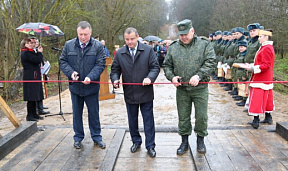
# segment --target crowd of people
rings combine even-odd
[[[264,30],[260,24],[254,23],[247,26],[251,37],[245,37],[246,32],[240,27],[234,28],[230,31],[217,31],[209,36],[210,41],[206,38],[197,36],[191,20],[185,19],[177,24],[179,39],[172,42],[154,42],[144,43],[139,41],[139,33],[134,27],[128,27],[124,32],[125,47],[115,46],[114,59],[111,69],[110,78],[114,88],[119,88],[122,80],[124,93],[124,98],[126,105],[130,135],[133,143],[130,149],[132,153],[137,152],[142,143],[142,138],[139,132],[138,115],[140,109],[144,121],[145,144],[149,157],[156,157],[155,142],[155,128],[153,112],[153,106],[154,94],[153,85],[160,71],[160,65],[164,70],[166,78],[177,88],[176,95],[176,100],[178,115],[178,131],[182,141],[177,151],[177,155],[183,155],[188,149],[188,138],[192,133],[191,116],[193,103],[195,110],[195,122],[194,131],[197,136],[197,152],[205,154],[206,150],[204,139],[208,134],[208,85],[201,82],[209,82],[211,74],[214,80],[218,80],[225,89],[236,100],[243,100],[236,105],[248,107],[247,113],[255,117],[251,123],[254,128],[259,128],[259,115],[265,114],[265,118],[261,123],[272,123],[271,113],[274,109],[273,96],[273,84],[265,81],[273,81],[273,68],[275,57],[273,46],[271,30]],[[88,119],[91,138],[95,144],[104,149],[106,145],[102,139],[99,112],[99,84],[91,84],[91,81],[100,81],[100,76],[105,67],[105,58],[111,56],[105,45],[105,40],[99,41],[91,37],[92,31],[91,25],[86,21],[80,21],[77,26],[77,37],[66,42],[62,51],[59,63],[60,68],[70,81],[69,88],[71,95],[73,114],[74,146],[77,150],[82,148],[82,141],[85,135],[83,127],[83,108],[85,103],[88,109]],[[23,80],[41,80],[40,66],[43,61],[43,49],[40,45],[37,50],[32,38],[21,40],[21,60],[24,70]],[[27,103],[27,121],[36,121],[44,118],[37,114],[36,109],[37,104],[43,104],[43,91],[41,83],[24,83],[24,99]],[[244,84],[244,89],[241,82],[249,81],[255,81],[250,84]],[[233,80],[234,84],[227,83]],[[43,110],[43,106],[39,110]],[[142,84],[137,85],[132,83]]]
[[[271,113],[274,109],[273,94],[272,90],[273,88],[273,84],[266,81],[273,81],[273,70],[275,57],[275,53],[273,47],[273,43],[271,40],[272,34],[272,30],[264,30],[264,27],[257,23],[252,23],[247,26],[247,32],[241,27],[234,28],[230,31],[221,31],[219,30],[214,33],[209,35],[209,38],[214,48],[218,65],[214,69],[212,76],[213,79],[221,82],[220,86],[225,87],[224,90],[228,92],[233,97],[235,101],[240,101],[235,104],[239,106],[244,106],[247,108],[242,112],[248,112],[248,115],[254,116],[254,120],[250,123],[256,130],[259,126],[259,123],[265,123],[272,124],[273,120],[272,119]],[[265,114],[265,119],[261,122],[258,116]],[[246,81],[256,82],[258,83],[245,84]],[[234,84],[227,84],[224,82],[234,82]]]

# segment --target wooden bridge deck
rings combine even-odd
[[[106,142],[107,148],[103,150],[93,144],[89,134],[89,129],[85,129],[86,136],[83,142],[83,147],[80,151],[73,148],[73,133],[72,128],[49,128],[44,131],[39,131],[8,155],[0,161],[0,170],[62,170],[112,170],[121,171],[125,170],[129,171],[140,170],[163,170],[167,171],[188,170],[242,170],[288,170],[288,141],[287,141],[274,132],[268,132],[263,129],[256,130],[248,129],[214,130],[209,130],[209,134],[205,141],[207,152],[205,156],[196,152],[196,136],[192,135],[189,140],[190,144],[190,150],[182,156],[176,156],[176,150],[181,140],[177,133],[167,132],[156,132],[156,147],[157,155],[155,159],[148,157],[144,143],[139,152],[133,153],[130,152],[131,143],[129,132],[119,129],[102,129],[103,140]]]

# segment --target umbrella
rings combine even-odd
[[[20,32],[31,35],[40,35],[40,43],[41,41],[41,37],[44,36],[52,36],[56,37],[60,36],[64,36],[64,34],[59,28],[59,27],[49,24],[38,22],[39,23],[35,23],[29,22],[31,23],[25,23],[15,29],[19,31],[17,32]]]
[[[147,36],[143,39],[150,42],[151,41],[160,41],[161,39],[159,37],[151,35]]]

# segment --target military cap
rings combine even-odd
[[[228,35],[228,31],[224,31],[223,34],[224,35]]]
[[[232,35],[232,32],[228,32],[227,36],[228,35]]]
[[[255,29],[260,29],[260,24],[258,23],[252,23],[254,24],[249,24],[247,27],[248,32],[249,31]]]
[[[209,37],[213,37],[213,34],[209,34]]]
[[[264,30],[264,26],[260,26],[259,28],[260,30]]]
[[[235,32],[239,32],[243,34],[244,34],[244,28],[240,27],[236,27],[235,30]]]
[[[180,21],[177,25],[178,31],[177,35],[181,35],[181,34],[185,35],[189,33],[190,29],[194,26],[192,26],[192,21],[188,19],[184,19],[186,20]]]
[[[221,34],[222,36],[222,31],[220,30],[216,31],[215,34],[216,36]]]
[[[249,31],[244,31],[244,35],[247,36],[249,36]]]
[[[211,34],[214,36],[216,36],[215,33],[215,32]]]
[[[234,27],[231,31],[231,33],[235,33],[235,29]]]
[[[239,46],[243,46],[247,47],[248,46],[248,42],[246,41],[239,41],[237,44],[238,48]]]

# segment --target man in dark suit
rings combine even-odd
[[[101,130],[101,126],[99,116],[99,93],[100,85],[95,83],[95,84],[90,81],[100,81],[100,76],[103,71],[105,67],[105,55],[103,45],[97,40],[91,37],[92,32],[92,28],[90,24],[86,21],[80,21],[77,27],[77,38],[72,39],[66,42],[61,54],[60,61],[60,68],[64,74],[68,77],[68,79],[76,82],[69,82],[69,89],[71,93],[72,106],[73,112],[73,128],[75,133],[74,136],[74,147],[79,150],[82,146],[81,142],[84,138],[83,119],[83,113],[84,101],[88,109],[88,116],[89,126],[91,137],[95,145],[98,145],[102,149],[106,148],[106,144],[102,141]]]
[[[136,152],[142,143],[142,139],[139,133],[138,122],[138,112],[140,107],[141,112],[143,117],[145,137],[146,137],[145,144],[149,157],[156,157],[155,144],[155,128],[153,112],[153,102],[154,98],[153,85],[151,85],[156,79],[160,71],[160,68],[158,63],[157,58],[153,50],[150,46],[143,44],[138,41],[139,35],[135,28],[130,27],[125,30],[124,35],[126,46],[119,49],[116,53],[115,58],[112,65],[111,70],[110,78],[113,83],[115,88],[119,88],[120,76],[122,74],[123,83],[139,83],[142,85],[123,85],[124,92],[124,96],[128,115],[129,129],[133,144],[131,148],[132,153]]]

